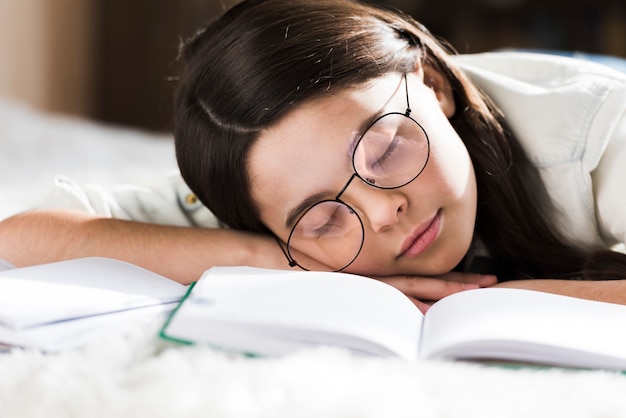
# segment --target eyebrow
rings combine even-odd
[[[328,192],[321,192],[312,195],[306,198],[296,206],[296,207],[289,211],[285,225],[289,229],[293,228],[296,222],[303,213],[312,206],[321,201],[326,200],[329,194]]]

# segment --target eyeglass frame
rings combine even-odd
[[[351,206],[340,198],[352,182],[357,177],[367,185],[378,189],[387,190],[397,189],[406,186],[415,180],[423,171],[426,167],[430,156],[430,140],[426,131],[420,123],[410,116],[412,111],[410,105],[407,74],[403,73],[407,106],[405,112],[388,112],[375,118],[363,131],[355,145],[351,157],[353,172],[349,179],[339,192],[334,199],[326,199],[318,201],[305,210],[294,223],[286,242],[283,247],[283,243],[276,235],[275,237],[281,250],[286,258],[290,267],[298,267],[305,271],[310,271],[298,263],[291,254],[289,242],[300,221],[310,210],[319,205],[326,202],[334,202],[343,205],[356,216],[361,227],[361,243],[354,257],[344,266],[338,269],[331,271],[339,272],[351,265],[358,257],[363,247],[365,239],[365,230],[363,222],[357,211]],[[373,126],[382,119],[391,115],[401,115],[413,121],[422,131],[426,140],[427,148],[426,158],[423,165],[416,175],[409,180],[398,186],[382,186],[376,185],[374,181],[362,177],[358,172],[355,162],[356,153],[361,142],[372,126]]]

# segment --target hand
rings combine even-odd
[[[379,277],[375,278],[396,288],[405,294],[419,308],[422,313],[426,312],[434,302],[449,295],[466,290],[476,289],[482,287],[488,287],[496,284],[497,280],[496,276],[471,273],[451,272],[435,277],[409,276],[403,276]]]

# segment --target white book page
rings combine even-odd
[[[30,348],[40,350],[47,353],[53,353],[80,348],[97,338],[112,335],[124,335],[133,331],[139,326],[162,320],[176,307],[177,302],[163,304],[87,317],[40,326],[36,326],[21,330],[0,326],[0,342],[9,348],[14,347]]]
[[[0,272],[0,324],[14,328],[22,328],[80,317],[177,301],[181,299],[186,290],[186,286],[144,269],[121,261],[102,258],[85,258],[4,271]]]
[[[0,272],[3,271],[13,269],[17,268],[12,264],[5,260],[1,259],[0,260]]]
[[[245,351],[257,352],[263,348],[255,345],[253,339],[263,340],[268,349],[265,355],[280,350],[268,341],[285,341],[284,347],[306,347],[314,345],[335,345],[358,351],[378,350],[374,354],[399,356],[409,360],[416,360],[423,315],[408,298],[396,289],[376,280],[342,273],[294,272],[249,268],[221,267],[208,270],[195,286],[191,294],[184,302],[165,329],[165,336],[219,345],[233,343]],[[219,332],[220,324],[224,324],[223,332]],[[250,346],[245,348],[247,340]]]
[[[626,369],[626,306],[592,301],[540,292],[524,290],[491,288],[474,290],[452,295],[436,303],[426,314],[420,355],[425,358],[456,358],[502,360],[576,367],[609,368]]]

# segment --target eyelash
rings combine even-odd
[[[327,234],[332,228],[335,224],[335,220],[337,216],[339,209],[336,209],[325,224],[320,227],[315,229],[315,232],[316,238],[321,238]]]
[[[332,224],[330,219],[329,222],[322,226],[323,227],[318,228],[315,230],[315,234],[316,238],[321,238],[325,236],[330,230],[332,228]]]
[[[380,167],[384,165],[386,161],[394,152],[398,145],[399,140],[398,136],[394,136],[394,138],[385,151],[382,156],[379,157],[372,165],[372,166],[376,166]]]

